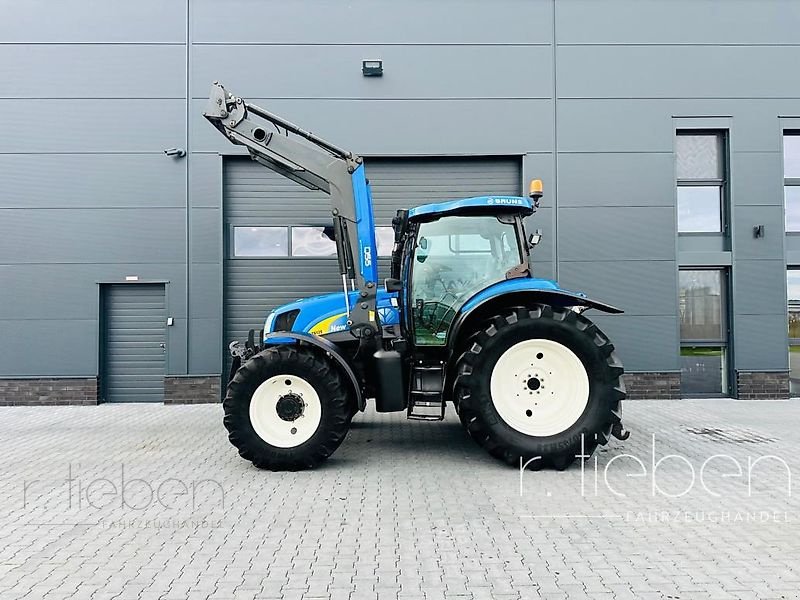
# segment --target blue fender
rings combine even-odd
[[[333,358],[335,362],[339,365],[349,381],[355,395],[357,409],[363,411],[366,406],[366,401],[363,395],[360,383],[351,366],[338,347],[329,340],[313,334],[302,332],[284,332],[283,331],[264,334],[264,344],[287,343],[292,343],[295,341],[312,345],[324,351]]]
[[[555,306],[582,306],[599,310],[606,313],[619,314],[625,311],[611,305],[588,298],[585,294],[566,290],[559,287],[557,283],[551,280],[536,278],[520,277],[499,282],[484,289],[472,296],[462,307],[449,329],[447,339],[455,340],[462,325],[481,308],[503,297],[513,297],[515,301],[547,304]]]

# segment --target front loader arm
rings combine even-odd
[[[330,198],[339,267],[347,303],[347,280],[353,281],[359,292],[359,301],[353,306],[347,306],[350,331],[357,337],[373,337],[379,330],[376,306],[377,280],[377,253],[371,192],[364,174],[363,158],[338,147],[265,110],[227,92],[221,84],[215,82],[212,87],[208,105],[203,115],[233,143],[246,147],[252,159],[264,166],[312,190],[320,190]]]

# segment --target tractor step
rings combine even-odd
[[[439,363],[434,365],[417,364],[412,366],[411,379],[411,387],[407,413],[407,418],[411,420],[440,421],[444,418],[445,410],[445,403],[442,396],[443,376],[444,365]]]

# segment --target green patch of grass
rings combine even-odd
[[[681,356],[696,356],[717,357],[722,356],[722,350],[718,347],[682,347],[680,353]]]

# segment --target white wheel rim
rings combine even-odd
[[[490,390],[493,404],[499,415],[510,427],[526,435],[537,437],[551,436],[565,431],[579,419],[588,404],[589,390],[588,376],[582,362],[569,348],[552,340],[540,339],[531,339],[516,344],[504,352],[495,365],[491,375]]]
[[[317,430],[321,420],[322,412],[319,396],[313,386],[303,378],[293,375],[284,374],[272,377],[263,382],[255,391],[250,402],[249,412],[250,420],[254,430],[260,438],[270,445],[282,448],[290,448],[295,447],[309,440]],[[286,420],[278,414],[278,405],[282,398],[301,398],[302,413],[291,420]]]

